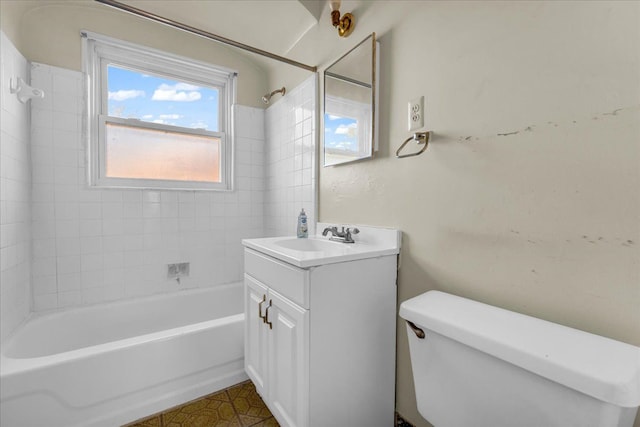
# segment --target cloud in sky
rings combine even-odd
[[[184,116],[177,114],[160,114],[158,117],[161,119],[172,119],[174,120],[182,118]]]
[[[208,129],[208,125],[203,121],[199,121],[197,122],[191,123],[190,127],[192,128],[199,129]]]
[[[352,123],[348,125],[341,125],[335,130],[335,134],[342,135],[354,136],[356,135],[357,127],[357,123]]]
[[[146,120],[154,118],[153,117],[153,115],[151,114],[146,114],[148,115],[144,115],[143,114],[142,119]]]
[[[108,93],[108,100],[121,101],[138,97],[145,97],[145,92],[141,90],[119,90],[117,91]]]
[[[327,114],[327,118],[330,120],[335,120],[343,118],[340,116],[329,114]]]
[[[185,83],[178,83],[174,85],[169,85],[163,83],[155,90],[151,100],[158,101],[172,101],[189,102],[201,100],[201,93],[196,90],[200,88],[197,86]]]

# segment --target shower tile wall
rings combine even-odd
[[[297,217],[301,208],[305,208],[310,226],[309,234],[314,233],[315,215],[316,160],[315,139],[315,110],[317,91],[317,78],[315,73],[294,89],[288,90],[286,95],[266,110],[265,127],[267,138],[266,174],[265,215],[265,230],[267,236],[292,235],[296,233]]]
[[[20,103],[15,95],[9,92],[9,79],[19,77],[28,82],[28,65],[26,60],[16,49],[4,33],[0,31],[0,79],[1,85],[0,192],[0,341],[4,340],[28,315],[30,310],[30,223],[31,212],[30,207],[31,176],[29,142],[29,105]]]
[[[243,265],[242,238],[261,237],[264,233],[264,131],[263,110],[236,106],[236,192],[215,192],[87,189],[85,182],[85,145],[82,135],[83,94],[81,73],[41,64],[32,64],[32,84],[44,89],[48,96],[33,103],[31,132],[33,169],[33,290],[35,311],[173,291],[189,287],[202,287],[242,280]],[[190,278],[183,278],[180,285],[166,278],[166,263],[191,262]]]

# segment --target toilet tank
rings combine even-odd
[[[438,291],[431,291],[401,303],[400,316],[412,324],[407,326],[418,409],[421,415],[436,427],[632,427],[640,401],[640,348],[596,335]],[[424,330],[424,338],[419,338],[414,328]]]

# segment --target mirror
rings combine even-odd
[[[379,65],[375,32],[335,62],[324,71],[324,166],[331,166],[360,160],[373,157],[374,151],[377,147],[377,78]]]

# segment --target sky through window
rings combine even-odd
[[[108,115],[114,117],[136,119],[147,122],[177,126],[194,129],[203,129],[215,132],[219,131],[219,93],[218,89],[196,85],[150,74],[109,65],[108,70]]]
[[[325,148],[346,151],[357,152],[359,151],[358,128],[358,123],[355,118],[343,117],[326,113],[325,116]]]

